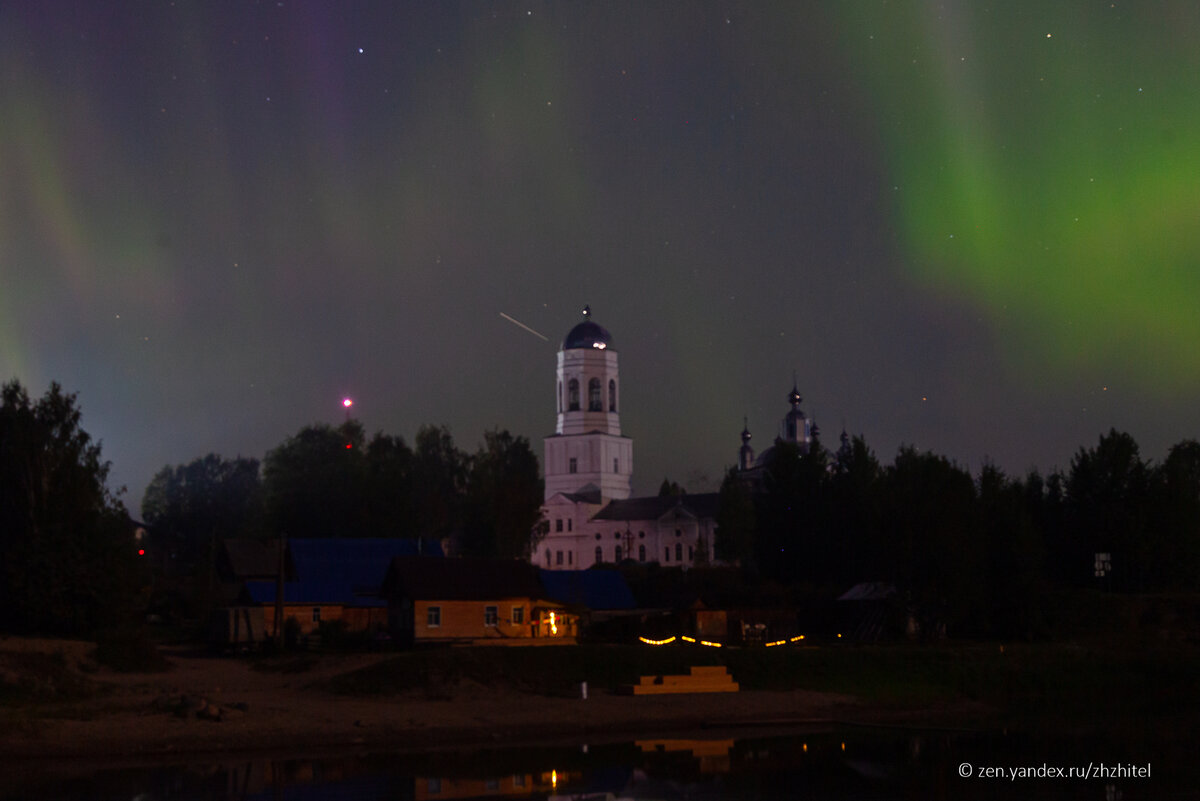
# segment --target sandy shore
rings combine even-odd
[[[154,759],[236,752],[314,752],[366,747],[399,750],[523,743],[610,740],[626,736],[744,726],[830,725],[831,721],[908,722],[925,716],[921,710],[870,710],[851,697],[800,690],[659,696],[620,696],[592,688],[588,698],[553,698],[473,686],[456,687],[451,700],[430,700],[422,692],[382,698],[347,697],[326,692],[318,686],[333,675],[367,666],[387,656],[370,654],[323,656],[301,674],[256,671],[243,660],[213,657],[176,649],[166,651],[172,669],[164,673],[132,675],[99,670],[86,675],[104,689],[89,701],[6,710],[7,722],[0,734],[0,754],[6,759]],[[87,643],[52,644],[71,663],[94,671],[87,663]],[[196,714],[203,700],[219,720]],[[0,650],[19,647],[19,641],[6,640]],[[180,697],[187,698],[188,709],[178,710]]]

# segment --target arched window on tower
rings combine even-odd
[[[602,411],[601,392],[601,384],[599,378],[593,378],[589,380],[588,388],[589,396],[589,411],[596,412]]]
[[[557,405],[557,410],[560,414],[563,411],[562,382],[560,381],[558,382]]]
[[[644,544],[640,544],[638,547],[638,556],[639,562],[646,562],[646,548]]]
[[[596,546],[595,551],[595,562],[600,563],[603,561],[602,548],[601,546]]]
[[[568,381],[568,411],[579,411],[580,407],[580,391],[578,379],[573,378]]]
[[[615,380],[610,379],[608,385],[609,412],[615,413],[617,410],[617,397]]]

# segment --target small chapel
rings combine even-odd
[[[531,549],[530,562],[547,570],[583,570],[601,563],[619,563],[627,559],[676,567],[690,567],[712,563],[719,493],[632,497],[633,441],[620,433],[620,382],[618,356],[611,334],[593,320],[590,308],[585,306],[582,320],[565,335],[557,354],[555,431],[544,439],[544,500],[541,513],[549,531]],[[800,408],[801,397],[794,387],[788,398],[791,408],[784,420],[778,440],[793,441],[806,451],[813,439],[816,427]],[[744,428],[737,466],[751,485],[759,479],[770,450],[755,458],[748,429]]]

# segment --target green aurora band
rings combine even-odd
[[[1193,133],[1200,129],[1200,5],[1055,3],[1003,3],[990,9],[976,4],[850,4],[841,21],[847,60],[861,70],[887,162],[896,225],[911,275],[928,288],[967,300],[988,316],[1009,367],[1039,384],[1065,372],[1106,382],[1120,375],[1167,399],[1200,389],[1200,142]]]

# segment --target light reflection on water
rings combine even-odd
[[[516,798],[555,801],[614,801],[625,799],[747,799],[904,799],[1079,798],[1121,801],[1154,797],[1194,797],[1195,785],[1173,782],[1166,764],[1152,780],[966,780],[957,775],[960,763],[1014,765],[1075,764],[1090,747],[1094,758],[1146,762],[1123,753],[1100,753],[1109,746],[1072,743],[1059,745],[991,734],[881,730],[800,732],[786,736],[731,736],[705,731],[692,738],[642,739],[629,743],[406,754],[363,754],[301,759],[248,759],[131,769],[99,769],[72,775],[42,770],[15,777],[9,771],[0,798],[120,799],[124,801],[244,800],[347,801]]]

